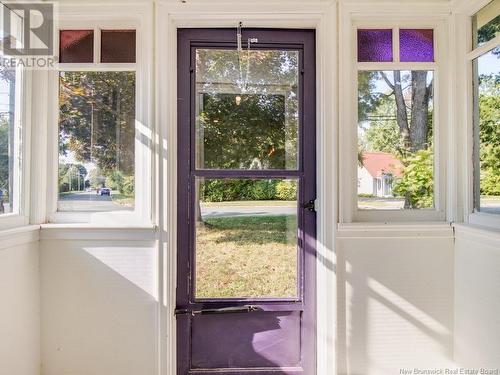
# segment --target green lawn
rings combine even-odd
[[[206,219],[204,223],[198,224],[196,247],[196,298],[272,297],[296,297],[296,271],[297,265],[296,228],[296,216],[291,216],[227,217]]]
[[[118,192],[113,192],[111,196],[113,202],[114,202],[122,206],[129,207],[133,207],[134,205],[135,199],[134,195],[129,196]]]
[[[249,201],[245,201],[239,200],[241,201],[234,201],[212,202],[202,202],[201,205],[206,207],[215,206],[236,206],[240,207],[245,206],[243,207],[252,206],[283,206],[292,207],[297,205],[297,201],[289,201],[271,200]]]

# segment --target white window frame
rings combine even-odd
[[[58,28],[55,33],[55,48],[59,49],[59,30],[94,30],[94,62],[85,64],[75,63],[59,63],[57,71],[51,72],[49,77],[50,95],[49,123],[48,127],[49,143],[48,218],[51,223],[82,223],[101,226],[151,226],[154,217],[153,206],[155,182],[153,178],[155,145],[153,119],[153,45],[153,13],[151,4],[98,5],[63,5],[59,6]],[[136,71],[135,170],[135,206],[133,211],[89,212],[57,212],[58,194],[57,180],[59,155],[58,148],[58,128],[59,108],[58,99],[60,71]],[[136,63],[100,63],[101,41],[101,30],[132,29],[136,30]]]
[[[345,90],[344,95],[340,95],[340,120],[339,137],[341,141],[339,149],[340,195],[340,223],[365,222],[380,222],[384,223],[445,221],[447,217],[447,176],[446,172],[448,145],[447,138],[449,123],[447,95],[448,89],[447,55],[448,21],[449,14],[445,11],[432,13],[417,10],[413,15],[405,11],[389,11],[385,13],[382,9],[369,13],[358,8],[346,9],[344,13],[344,23],[341,29],[340,45],[340,86]],[[357,147],[358,70],[420,70],[433,71],[434,86],[433,100],[434,114],[433,118],[434,156],[434,208],[414,210],[366,210],[358,209],[357,185]],[[393,62],[357,62],[357,28],[370,29],[393,29]],[[418,62],[399,62],[399,28],[434,29],[434,52],[435,62],[428,63]]]
[[[17,66],[16,71],[15,94],[14,133],[13,157],[17,159],[13,171],[14,175],[13,179],[14,183],[13,190],[15,194],[13,201],[13,212],[0,215],[0,229],[9,229],[22,226],[29,224],[30,188],[30,118],[29,108],[31,107],[29,91],[30,93],[31,72]],[[21,43],[23,38],[23,14],[18,14],[19,18],[19,22],[16,26],[16,34]],[[3,17],[3,9],[1,13]]]
[[[472,4],[468,2],[464,2],[457,8],[457,30],[463,33],[457,36],[467,41],[458,47],[460,59],[463,64],[459,67],[457,80],[461,85],[465,93],[462,97],[458,98],[459,103],[463,104],[460,113],[465,119],[465,128],[464,145],[467,150],[466,154],[467,158],[464,163],[465,167],[462,186],[464,199],[464,221],[475,225],[479,225],[496,229],[500,228],[500,215],[475,211],[474,190],[475,186],[474,175],[474,144],[475,140],[474,131],[474,101],[473,72],[472,61],[495,48],[500,46],[500,36],[498,36],[479,47],[473,49],[472,17],[484,7],[489,4],[491,0],[481,0]]]

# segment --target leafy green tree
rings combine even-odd
[[[58,180],[59,192],[78,191],[84,190],[85,186],[85,178],[87,174],[87,170],[83,165],[79,164],[60,164],[58,172]]]
[[[111,188],[109,189],[115,190],[122,191],[123,188],[124,178],[123,174],[119,171],[113,171],[111,174],[106,177],[106,184],[105,182],[106,187]]]
[[[486,195],[500,195],[500,74],[490,74],[479,76],[479,102],[480,122],[479,126],[480,148],[480,161],[481,167],[480,184],[481,194]]]
[[[207,50],[199,49],[197,53],[197,87],[199,102],[197,127],[198,149],[198,164],[208,168],[221,168],[250,169],[269,168],[274,169],[295,168],[297,159],[298,123],[298,86],[299,76],[298,53],[287,51],[255,51],[239,54],[233,50]]]
[[[4,190],[8,190],[9,186],[9,122],[4,118],[0,118],[0,189]]]
[[[390,153],[400,158],[404,155],[403,144],[395,116],[392,114],[395,113],[395,108],[394,101],[386,97],[378,102],[378,104],[370,115],[369,120],[369,124],[364,133],[364,142],[366,146],[365,150],[372,152],[383,152]]]
[[[105,187],[106,179],[105,177],[101,172],[99,168],[95,168],[89,172],[89,180],[91,188],[95,189]]]
[[[60,112],[60,138],[59,149],[61,155],[66,155],[70,150],[74,155],[77,161],[84,163],[95,163],[105,176],[114,171],[118,170],[125,174],[134,174],[135,111],[135,72],[63,72],[60,77],[60,96],[59,100]]]
[[[486,42],[492,39],[497,35],[500,33],[500,14],[493,19],[478,30],[478,43],[481,44]],[[493,53],[498,55],[500,51],[496,50],[498,51],[493,51]]]
[[[285,109],[285,97],[280,95],[241,95],[241,101],[238,105],[233,94],[204,94],[204,110],[200,115],[200,125],[203,130],[204,163],[205,168],[239,169],[266,168],[285,169],[288,156],[286,152]]]

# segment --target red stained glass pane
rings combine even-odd
[[[393,58],[392,45],[392,29],[359,29],[357,33],[358,37],[358,62],[392,62]]]
[[[400,29],[400,62],[434,62],[433,30],[432,29]]]
[[[93,30],[60,30],[60,36],[59,59],[61,63],[92,63],[94,57],[93,50],[94,34]]]
[[[102,30],[101,35],[101,63],[136,63],[136,30]]]

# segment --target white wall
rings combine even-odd
[[[400,368],[426,368],[450,366],[453,360],[453,241],[451,229],[440,237],[420,237],[420,234],[409,235],[366,234],[359,238],[351,237],[344,238],[341,230],[338,242],[338,264],[339,288],[338,292],[339,320],[339,374],[381,374],[399,374]]]
[[[40,367],[40,330],[39,311],[40,307],[39,290],[39,259],[37,242],[29,242],[0,249],[0,374],[11,375],[38,375]],[[2,235],[1,243],[7,239]]]
[[[41,269],[41,289],[42,375],[114,375],[155,375],[157,360],[157,252],[154,241],[128,241],[118,239],[128,234],[123,230],[114,240],[76,240],[54,239],[42,234],[43,239],[40,243]]]
[[[487,232],[463,226],[456,226],[456,247],[455,264],[456,270],[455,289],[455,359],[459,365],[470,368],[500,368],[500,233],[491,230]]]

